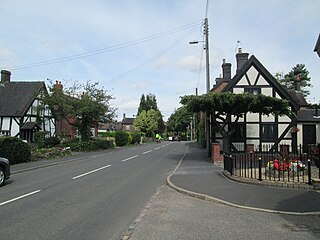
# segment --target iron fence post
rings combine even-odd
[[[311,179],[311,162],[309,158],[308,161],[308,184],[311,185],[312,184]]]
[[[258,160],[259,165],[258,163],[259,167],[259,181],[262,181],[262,160],[260,157]]]

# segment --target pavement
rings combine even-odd
[[[224,175],[222,165],[216,165],[206,160],[206,150],[200,147],[197,143],[191,142],[187,151],[172,174],[168,176],[167,181],[168,185],[178,191],[187,195],[201,199],[215,202],[235,207],[273,213],[279,213],[295,215],[320,215],[320,192],[308,189],[295,189],[247,184],[231,180]]]

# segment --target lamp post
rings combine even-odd
[[[209,54],[209,45],[208,22],[208,18],[205,18],[204,26],[205,42],[204,40],[205,45],[206,57],[206,93],[209,93],[210,91],[210,73]],[[207,111],[205,114],[205,126],[206,142],[206,146],[208,154],[208,157],[211,157],[210,140],[210,115]],[[197,44],[202,41],[192,41],[188,43],[191,44]]]

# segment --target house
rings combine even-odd
[[[56,120],[56,135],[63,138],[73,138],[77,136],[77,128],[71,125],[65,118],[61,117],[57,117]],[[61,82],[62,81],[56,81],[55,85],[55,89],[56,88],[63,90],[63,86]],[[67,119],[71,122],[74,120],[70,118],[71,119]]]
[[[43,103],[42,99],[43,95],[47,93],[45,83],[41,81],[37,82],[23,81],[11,81],[11,72],[4,70],[1,71],[0,94],[0,136],[8,136],[19,137],[24,140],[31,142],[34,140],[34,133],[40,131],[45,132],[48,138],[49,137],[55,136],[56,131],[55,126],[55,120],[52,115],[51,111],[48,106]]]
[[[130,118],[126,117],[126,114],[123,114],[123,119],[121,123],[122,127],[122,131],[125,131],[132,132],[136,131],[136,129],[133,124],[135,119],[136,118]]]
[[[272,75],[255,56],[244,53],[240,49],[236,55],[237,65],[236,75],[231,79],[231,64],[224,61],[222,65],[223,76],[216,79],[216,84],[211,91],[216,92],[224,92],[261,94],[282,99],[286,99],[288,101],[292,111],[296,113],[298,119],[291,119],[287,116],[268,116],[257,113],[246,113],[238,122],[235,133],[231,137],[231,145],[232,151],[243,151],[247,149],[251,146],[259,146],[268,151],[279,150],[280,145],[286,144],[290,146],[291,150],[296,150],[298,145],[302,144],[306,145],[320,143],[320,135],[315,136],[316,132],[319,132],[320,127],[319,120],[310,115],[313,110],[307,109],[308,104],[300,91],[298,79],[296,82],[296,91],[289,91],[275,79]],[[214,141],[223,143],[221,133],[213,132]],[[313,131],[315,135],[308,134]],[[308,111],[308,117],[304,114]]]

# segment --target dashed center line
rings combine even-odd
[[[33,195],[40,192],[42,190],[38,190],[34,191],[30,193],[23,195],[7,201],[0,203],[0,206],[2,206],[9,203],[13,202],[26,197]]]
[[[125,162],[134,158],[138,157],[138,155],[133,156],[122,160],[120,161]]]
[[[158,147],[153,150],[159,150],[161,148],[159,147]]]
[[[80,175],[76,176],[72,178],[74,180],[87,175],[101,170],[107,168],[111,167],[111,165],[106,165],[106,166],[93,170]]]
[[[150,150],[145,152],[144,151],[143,155],[146,154],[147,154],[153,151],[154,150]]]

